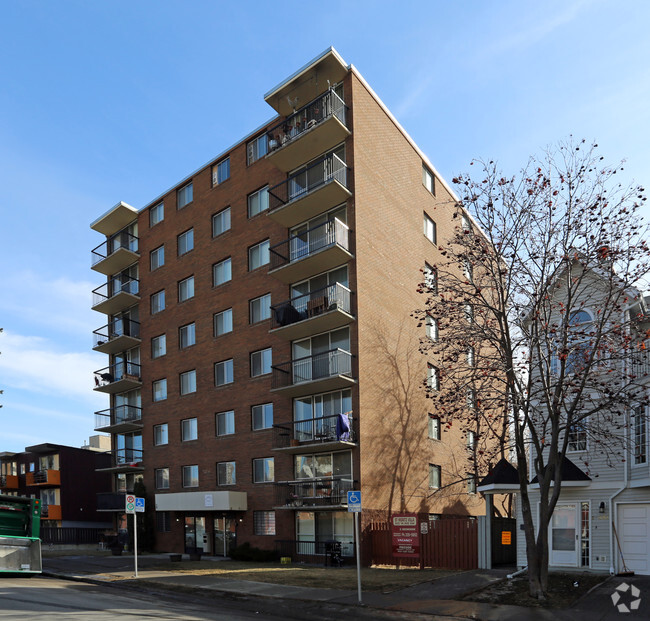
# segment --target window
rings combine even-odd
[[[428,364],[427,385],[430,390],[434,391],[438,391],[440,388],[440,383],[439,372],[437,368],[432,364]]]
[[[220,336],[224,334],[232,332],[233,328],[233,322],[232,309],[227,309],[214,315],[214,332],[215,336]]]
[[[199,483],[198,478],[198,465],[191,465],[187,466],[182,466],[182,486],[185,488],[198,487]]]
[[[186,325],[179,328],[179,348],[182,349],[195,345],[196,341],[195,332],[195,323],[191,323]]]
[[[198,439],[198,433],[197,418],[189,418],[181,421],[181,441],[190,441]]]
[[[274,536],[276,535],[275,516],[275,511],[254,511],[254,535],[269,535]]]
[[[568,430],[568,444],[567,451],[583,451],[587,450],[587,433],[584,421],[573,424]]]
[[[168,445],[168,426],[165,422],[165,424],[154,425],[154,446]]]
[[[425,237],[431,241],[432,243],[437,244],[437,230],[436,223],[426,214],[424,214],[424,233]]]
[[[169,489],[169,468],[156,468],[156,489]]]
[[[164,400],[167,398],[167,381],[168,380],[164,379],[153,381],[153,402]]]
[[[231,216],[230,207],[228,207],[223,210],[212,216],[212,236],[216,237],[222,234],[227,231],[231,229]]]
[[[471,325],[474,324],[474,309],[472,305],[470,304],[465,304],[464,309],[465,321],[466,319],[467,323]]]
[[[165,292],[166,291],[162,290],[151,295],[150,299],[151,307],[151,315],[155,314],[165,309]]]
[[[470,494],[476,494],[476,480],[473,474],[469,473],[468,472],[467,479],[467,493]]]
[[[162,511],[160,512],[156,512],[156,532],[171,532],[171,515],[169,511]]]
[[[471,225],[470,220],[468,215],[462,213],[461,218],[461,225],[463,232],[467,233],[471,233]]]
[[[269,263],[269,240],[265,240],[249,248],[249,272]]]
[[[252,140],[247,143],[247,165],[250,165],[267,154],[268,144],[267,134],[264,134]]]
[[[228,258],[218,263],[213,265],[213,286],[217,286],[226,283],[232,279],[232,275],[231,258]]]
[[[150,227],[152,227],[164,220],[164,203],[160,203],[152,207],[151,207],[149,211]]]
[[[250,367],[251,377],[255,377],[272,373],[271,372],[272,358],[272,350],[273,349],[269,348],[251,353],[250,360]]]
[[[265,403],[267,404],[257,405],[252,407],[252,430],[258,430],[272,428],[273,424],[273,403]]]
[[[234,411],[230,411],[222,412],[216,414],[216,435],[218,436],[231,435],[235,433],[235,426]]]
[[[439,465],[429,464],[429,489],[439,489],[441,486],[441,468]]]
[[[429,288],[431,293],[436,294],[438,289],[437,278],[437,272],[434,267],[425,262],[424,273],[424,282],[425,286]]]
[[[229,359],[215,364],[215,382],[216,386],[220,386],[228,384],[233,383],[234,379],[233,372],[233,360]]]
[[[151,251],[150,256],[150,268],[152,271],[164,265],[164,245],[163,245]]]
[[[592,349],[589,334],[592,329],[592,317],[590,313],[584,310],[580,310],[571,314],[569,321],[571,333],[569,335],[569,344],[570,350],[566,359],[566,374],[580,373],[588,363]]]
[[[441,423],[440,418],[432,414],[429,414],[428,425],[428,438],[435,440],[441,440]]]
[[[435,177],[429,169],[423,165],[422,174],[422,178],[423,184],[428,191],[435,196]]]
[[[476,448],[477,440],[476,432],[471,430],[467,432],[467,436],[466,440],[468,449],[473,452]]]
[[[190,229],[182,233],[177,236],[177,242],[178,256],[181,256],[194,249],[193,229]]]
[[[228,157],[223,160],[217,164],[212,168],[212,181],[213,185],[217,185],[222,183],[230,177],[230,158]]]
[[[180,394],[185,395],[190,394],[196,392],[196,370],[192,370],[180,374]]]
[[[633,413],[633,427],[634,461],[635,465],[647,463],[647,424],[644,406],[638,406]]]
[[[426,319],[426,336],[432,340],[432,341],[437,342],[439,338],[439,331],[438,324],[437,320],[427,314]]]
[[[152,359],[158,358],[166,354],[166,335],[164,334],[159,336],[151,338],[151,345]]]
[[[217,463],[217,483],[219,486],[234,485],[236,484],[236,465],[234,461],[224,462]]]
[[[475,349],[472,345],[467,348],[466,354],[467,358],[467,363],[469,367],[474,367],[475,365]]]
[[[194,297],[194,278],[195,277],[191,276],[183,280],[178,283],[178,301],[183,302]]]
[[[467,408],[471,410],[475,409],[477,401],[476,396],[476,392],[474,389],[470,389],[467,391],[466,398]]]
[[[254,299],[249,302],[249,313],[250,323],[254,324],[270,318],[271,310],[270,311],[271,303],[271,294],[266,294]]]
[[[274,458],[269,458],[253,459],[253,482],[255,483],[274,482]]]
[[[177,208],[180,209],[192,202],[193,198],[193,185],[194,184],[190,183],[185,186],[177,191]]]
[[[463,258],[463,273],[466,279],[469,284],[474,284],[473,266],[468,258]]]
[[[269,205],[268,194],[268,187],[264,187],[248,196],[248,217],[251,218],[258,214],[263,212],[268,209]]]

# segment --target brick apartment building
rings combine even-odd
[[[93,268],[108,278],[94,293],[93,308],[105,316],[106,325],[95,331],[94,350],[108,354],[108,366],[95,373],[95,390],[109,394],[109,408],[96,414],[96,429],[113,434],[114,510],[124,507],[120,496],[141,479],[156,507],[156,549],[172,551],[202,547],[205,553],[223,554],[234,541],[272,550],[280,541],[295,544],[297,553],[321,553],[326,540],[341,541],[344,555],[353,555],[353,521],[346,507],[348,490],[362,490],[362,524],[398,511],[448,515],[477,515],[485,511],[471,484],[464,480],[467,451],[466,438],[452,430],[444,434],[425,397],[425,382],[439,382],[434,362],[417,353],[420,338],[435,338],[435,325],[419,327],[410,314],[424,303],[416,287],[425,278],[435,278],[434,266],[439,256],[437,241],[453,233],[455,203],[451,190],[354,67],[347,65],[331,47],[264,96],[278,115],[140,210],[121,202],[93,222],[92,228],[107,237],[93,252]]]

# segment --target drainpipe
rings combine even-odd
[[[624,467],[624,485],[614,493],[609,499],[609,528],[610,550],[611,554],[610,559],[610,575],[614,575],[615,573],[614,563],[615,553],[613,527],[613,521],[614,517],[613,510],[613,500],[628,487],[628,459],[625,460]],[[629,458],[629,455],[625,456]]]
[[[509,580],[513,578],[522,574],[527,571],[527,566],[524,567],[524,568],[506,576]]]

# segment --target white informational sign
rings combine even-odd
[[[140,497],[136,497],[135,500],[135,512],[145,512],[145,499]]]
[[[204,505],[206,508],[210,508],[214,506],[214,502],[212,494],[205,494],[204,497]]]
[[[135,506],[136,498],[134,495],[128,494],[125,497],[125,510],[127,514],[134,514],[135,512]]]
[[[348,491],[347,496],[348,512],[361,512],[361,491]]]

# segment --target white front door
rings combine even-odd
[[[557,504],[553,513],[549,527],[549,564],[552,566],[578,566],[578,505],[574,503],[572,504]]]
[[[617,531],[620,542],[621,551],[627,568],[640,575],[650,575],[650,504],[646,503],[622,504],[618,506],[618,520]],[[623,571],[623,563],[618,553],[618,570]]]

